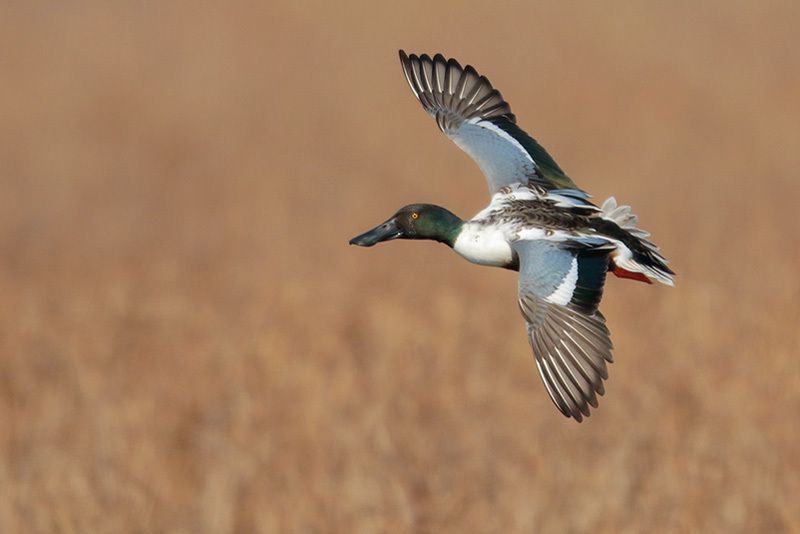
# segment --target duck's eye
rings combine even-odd
[[[415,220],[419,218],[419,214],[417,212],[413,212],[411,215],[411,217],[414,221]]]

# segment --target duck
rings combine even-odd
[[[439,54],[407,54],[402,49],[398,52],[404,76],[414,96],[436,123],[440,131],[475,161],[486,179],[490,197],[488,205],[471,218],[464,220],[442,206],[422,203],[407,205],[377,226],[351,239],[349,244],[366,247],[397,239],[429,240],[445,244],[471,263],[518,271],[518,305],[526,325],[528,341],[547,394],[561,414],[578,422],[589,416],[604,393],[613,347],[603,314],[598,310],[608,272],[621,278],[673,286],[675,274],[657,246],[647,239],[651,235],[637,226],[638,219],[627,205],[619,205],[613,196],[597,207],[561,168],[542,145],[520,128],[509,104],[487,78],[477,72],[475,68]]]

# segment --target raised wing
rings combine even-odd
[[[585,244],[539,240],[522,241],[513,244],[520,261],[518,301],[521,311],[527,323],[529,340],[535,356],[537,367],[550,397],[559,410],[566,416],[575,418],[579,422],[590,415],[589,406],[598,407],[597,396],[604,393],[603,380],[608,378],[607,363],[612,362],[610,334],[605,325],[605,319],[597,308],[601,299],[611,248],[607,246],[593,247]]]
[[[407,80],[414,94],[428,113],[434,117],[440,129],[476,162],[486,177],[491,195],[504,187],[518,184],[535,186],[546,191],[554,189],[578,189],[541,145],[516,125],[516,118],[498,90],[494,89],[487,78],[478,74],[472,66],[461,67],[455,59],[445,59],[440,53],[431,58],[427,55],[409,55],[400,50],[400,59]]]

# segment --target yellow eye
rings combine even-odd
[[[418,220],[419,214],[417,212],[413,212],[411,215],[412,219],[416,220],[417,218]]]

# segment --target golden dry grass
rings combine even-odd
[[[800,224],[798,218],[800,151],[800,65],[797,2],[712,2],[561,4],[405,3],[389,9],[349,3],[214,6],[203,3],[7,3],[0,8],[0,180],[0,532],[800,532]],[[395,54],[398,48],[450,54],[478,66],[508,97],[522,125],[539,138],[571,175],[600,200],[613,193],[638,213],[679,274],[675,289],[610,279],[603,308],[614,335],[617,361],[599,410],[580,426],[556,413],[536,374],[515,301],[516,278],[509,272],[475,267],[435,244],[399,242],[369,250],[347,248],[346,240],[411,201],[437,202],[466,217],[486,201],[478,168],[438,133],[405,86]]]

